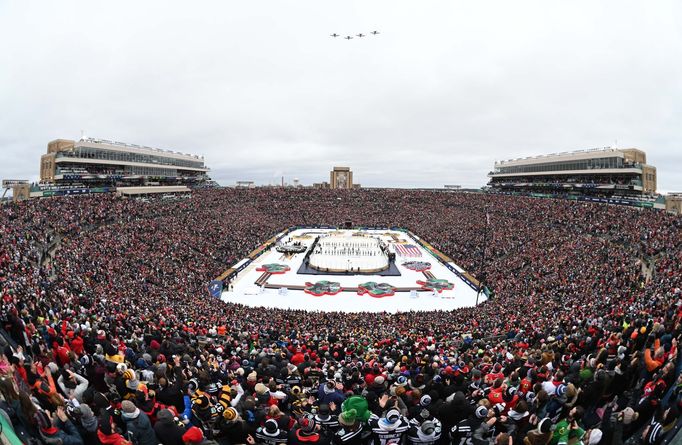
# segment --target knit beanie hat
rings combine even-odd
[[[338,419],[340,424],[346,426],[351,426],[355,424],[357,420],[357,411],[354,409],[350,409],[346,411],[344,411],[339,415]]]
[[[133,402],[132,402],[128,400],[124,400],[121,404],[121,408],[124,413],[126,413],[130,414],[135,412],[136,408],[136,407]]]
[[[430,435],[434,433],[436,428],[434,422],[430,421],[424,421],[421,426],[421,432],[425,434],[426,435]]]
[[[100,392],[96,392],[94,395],[93,400],[94,407],[95,407],[97,411],[108,408],[110,406],[110,402],[104,394]]]
[[[279,428],[276,420],[272,419],[268,419],[264,424],[263,430],[264,429],[264,434],[271,436],[275,436],[279,434]]]
[[[172,420],[174,416],[172,412],[168,409],[163,409],[159,411],[158,412],[156,416],[157,420],[157,421],[162,420]]]
[[[624,359],[625,355],[626,351],[627,353],[627,349],[624,345],[620,345],[617,349],[617,354],[620,359]]]
[[[140,385],[140,381],[136,378],[125,381],[127,382],[126,383],[126,386],[129,390],[136,391]]]
[[[351,409],[355,409],[355,415],[357,419],[362,422],[366,422],[369,418],[372,412],[369,409],[367,399],[361,396],[351,396],[345,400],[342,404],[341,410],[346,411]]]
[[[314,416],[310,415],[306,415],[299,419],[299,423],[301,430],[305,433],[313,433],[315,429],[316,425],[316,422]]]
[[[224,411],[223,415],[224,419],[229,422],[235,421],[237,418],[238,414],[235,408],[231,407],[229,407]]]
[[[546,417],[545,416],[538,424],[538,429],[541,433],[545,434],[550,432],[552,423],[550,419]]]
[[[201,429],[195,426],[190,428],[183,434],[182,439],[185,443],[190,444],[197,444],[201,443],[204,439],[204,435]]]
[[[587,445],[596,445],[601,441],[603,433],[600,429],[592,429],[590,433]]]
[[[627,407],[622,411],[623,417],[623,423],[624,425],[628,425],[634,421],[638,419],[639,415],[633,408],[629,407]]]
[[[90,407],[86,404],[82,403],[79,407],[81,412],[81,423],[84,428],[89,431],[93,431],[96,430],[97,424],[97,419],[94,415]]]
[[[400,419],[400,413],[397,409],[393,408],[394,409],[391,409],[387,412],[385,417],[388,422],[392,424],[396,422]]]

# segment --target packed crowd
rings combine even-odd
[[[280,444],[285,443],[511,445],[616,444],[628,441],[657,445],[674,433],[680,407],[678,343],[682,329],[682,219],[660,212],[564,201],[490,195],[423,191],[367,190],[341,191],[267,188],[251,190],[225,189],[196,191],[190,200],[141,202],[105,196],[35,200],[4,206],[0,211],[0,288],[5,346],[0,362],[0,422],[24,443],[99,444]],[[496,297],[476,307],[447,312],[387,313],[326,313],[256,308],[218,302],[207,295],[206,284],[269,237],[292,225],[339,224],[349,220],[358,225],[405,227],[431,243],[493,289]],[[59,248],[45,259],[44,247],[56,239]]]

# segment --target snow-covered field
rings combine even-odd
[[[301,253],[288,257],[272,248],[260,256],[233,279],[231,289],[222,293],[222,300],[252,306],[257,306],[324,311],[356,312],[363,311],[382,312],[399,312],[424,310],[449,310],[460,307],[475,306],[477,292],[459,278],[426,249],[421,246],[411,237],[403,232],[382,230],[362,230],[363,234],[379,238],[388,245],[389,251],[398,253],[395,262],[402,276],[346,275],[302,275],[296,274],[306,253]],[[360,284],[369,282],[386,283],[399,289],[417,289],[422,287],[417,281],[426,281],[428,277],[422,272],[411,270],[402,264],[408,261],[423,261],[432,264],[427,274],[454,284],[454,289],[445,289],[440,293],[432,291],[397,291],[394,295],[378,298],[367,295],[359,295],[354,291],[343,291],[333,295],[313,296],[302,290],[289,289],[293,286],[302,286],[324,280],[339,283],[342,288],[357,288]],[[312,244],[316,236],[325,236],[333,232],[346,236],[358,230],[300,229],[289,233],[282,241],[298,242],[308,246]],[[278,286],[286,289],[268,289],[254,283],[265,273],[256,269],[266,264],[277,264],[289,266],[290,270],[282,274],[273,274],[268,277],[266,286]],[[418,253],[413,247],[406,252],[405,245],[417,247]],[[479,302],[484,301],[485,295],[481,294]],[[400,257],[400,253],[414,255]],[[402,244],[398,250],[396,244]]]

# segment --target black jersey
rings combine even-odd
[[[422,431],[420,423],[412,422],[411,421],[407,436],[409,445],[433,445],[441,438],[442,430],[442,426],[439,420],[435,418],[429,422],[433,422],[434,429],[432,433],[426,434]]]
[[[347,427],[341,426],[336,432],[333,438],[333,443],[336,445],[363,445],[363,428],[361,427],[356,430],[351,430]]]
[[[318,413],[315,417],[315,421],[320,425],[322,430],[327,432],[328,434],[332,434],[336,432],[339,428],[338,416],[332,415],[325,416],[321,416]]]
[[[372,437],[370,443],[374,445],[380,445],[401,444],[405,435],[409,429],[409,422],[402,415],[394,424],[390,425],[385,422],[385,419],[382,419],[375,415],[372,415],[369,420],[368,424],[372,432]]]
[[[277,434],[273,435],[267,433],[263,427],[259,427],[256,432],[255,437],[257,443],[261,444],[270,445],[287,444],[288,438],[288,433],[280,429],[277,430]]]
[[[474,432],[475,432],[482,422],[480,419],[473,419],[469,418],[461,421],[451,428],[450,432],[451,444],[454,445],[472,445]]]

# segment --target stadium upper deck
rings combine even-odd
[[[493,171],[488,174],[490,179],[489,184],[493,189],[504,191],[530,191],[572,193],[596,195],[627,195],[634,196],[651,195],[656,192],[656,168],[646,164],[646,153],[636,148],[622,149],[607,147],[594,149],[559,153],[496,162]]]
[[[210,180],[206,174],[211,170],[204,164],[204,158],[200,156],[155,148],[100,139],[82,138],[78,141],[58,139],[48,143],[48,152],[41,157],[40,182],[66,186],[79,185],[90,187],[113,186],[169,185],[191,185],[200,184]]]

